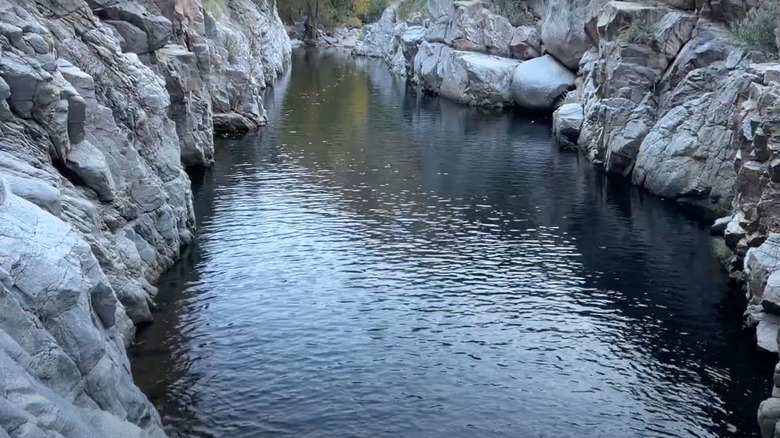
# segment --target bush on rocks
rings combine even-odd
[[[737,39],[747,49],[753,51],[757,51],[776,56],[778,52],[777,49],[775,35],[778,19],[778,12],[780,9],[776,0],[763,1],[760,6],[749,11],[744,18],[738,20],[732,24],[732,30]]]

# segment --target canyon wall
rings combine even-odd
[[[517,107],[553,112],[553,133],[563,147],[577,148],[596,167],[680,205],[713,224],[713,234],[721,235],[733,253],[727,264],[734,280],[743,287],[748,304],[744,323],[755,330],[758,348],[777,353],[780,324],[780,88],[780,64],[772,31],[777,28],[776,17],[767,24],[767,9],[762,22],[748,23],[751,32],[769,26],[768,47],[738,39],[736,28],[744,18],[767,6],[758,0],[674,0],[660,1],[556,0],[525,2],[532,22],[510,24],[490,2],[428,0],[428,22],[404,22],[391,9],[367,29],[367,36],[353,53],[384,58],[394,71],[429,91],[468,105]],[[758,419],[763,437],[780,437],[780,369],[778,365],[773,396],[761,405]]]
[[[265,122],[260,92],[283,71],[290,58],[290,45],[275,9],[264,0],[168,0],[0,0],[0,308],[0,436],[126,437],[165,436],[158,413],[132,381],[125,347],[131,342],[136,324],[150,321],[157,277],[175,262],[182,246],[191,242],[194,220],[189,181],[184,166],[209,166],[213,161],[213,130],[249,130]]]

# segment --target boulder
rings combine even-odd
[[[393,55],[394,37],[396,32],[397,16],[397,11],[393,8],[386,8],[379,21],[367,26],[364,38],[356,44],[352,51],[352,55],[359,56],[385,58]]]
[[[541,50],[541,40],[536,29],[529,26],[520,26],[515,29],[510,42],[510,48],[511,56],[516,59],[525,60],[531,59],[540,56]]]
[[[766,284],[764,288],[763,295],[761,303],[765,311],[774,314],[780,315],[780,271],[773,271],[766,280]]]
[[[520,106],[527,109],[545,111],[550,111],[554,110],[561,97],[568,91],[575,87],[575,75],[555,59],[548,55],[520,63],[514,71],[512,75],[511,87],[515,102]]]
[[[255,130],[259,127],[255,122],[242,115],[235,113],[215,113],[213,116],[213,121],[214,131],[218,133],[241,134]]]
[[[547,9],[542,26],[541,37],[547,52],[568,68],[573,70],[577,70],[582,57],[592,44],[585,31],[585,25],[592,17],[597,16],[598,12],[608,0],[550,0]]]
[[[555,138],[562,146],[573,147],[577,144],[584,119],[583,109],[582,105],[575,103],[570,103],[560,106],[553,114],[553,133]]]
[[[496,14],[476,3],[459,4],[450,21],[446,23],[446,31],[442,41],[457,50],[483,52],[506,57],[510,55],[510,44],[515,30],[506,18]]]
[[[760,349],[773,353],[778,353],[778,332],[780,329],[780,316],[769,314],[765,314],[756,328],[756,334],[757,344]]]
[[[753,303],[759,303],[763,299],[764,291],[770,275],[776,271],[780,270],[780,234],[774,233],[770,233],[764,243],[757,247],[749,249],[745,257],[745,271],[749,275],[748,288],[749,299]]]
[[[776,425],[780,419],[780,398],[773,397],[763,401],[759,406],[758,415],[758,422],[762,438],[773,438]]]
[[[512,75],[519,62],[514,60],[479,53],[456,51],[443,44],[422,42],[414,59],[414,71],[416,79],[423,88],[460,103],[478,106],[497,106],[512,105]]]

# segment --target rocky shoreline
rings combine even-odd
[[[266,123],[261,91],[283,73],[290,60],[291,42],[273,3],[255,0],[0,0],[0,301],[3,307],[0,320],[0,436],[129,437],[165,437],[159,415],[132,381],[126,351],[137,325],[151,320],[156,279],[178,259],[181,247],[191,242],[195,223],[187,167],[211,166],[214,159],[213,134],[247,132]],[[429,0],[427,12],[401,21],[393,8],[362,31],[342,30],[321,36],[326,45],[354,46],[353,55],[383,58],[392,71],[424,89],[467,105],[512,106],[553,113],[554,136],[564,145],[576,148],[597,167],[697,211],[714,222],[713,233],[722,236],[733,254],[728,263],[734,278],[743,285],[749,303],[745,322],[756,329],[758,347],[777,354],[780,311],[780,144],[774,133],[780,129],[780,62],[769,62],[737,43],[731,25],[761,3],[755,0],[674,0],[636,3],[599,0],[530,0],[525,3],[527,22],[516,26],[481,2]],[[780,364],[771,398],[760,405],[758,420],[763,437],[780,437]]]
[[[733,253],[726,264],[736,282],[743,287],[748,303],[744,323],[755,330],[758,348],[777,354],[780,319],[780,141],[775,133],[780,131],[780,62],[737,41],[733,26],[762,4],[751,0],[670,0],[663,2],[629,2],[598,0],[553,0],[529,3],[539,21],[514,28],[507,19],[490,11],[490,3],[443,0],[428,0],[428,21],[403,22],[392,9],[386,10],[380,21],[368,27],[366,36],[353,51],[353,55],[383,58],[391,70],[425,90],[464,104],[484,106],[511,106],[553,113],[553,133],[561,146],[578,149],[591,163],[607,173],[619,175],[654,194],[673,200],[711,223],[713,234],[722,236]],[[759,409],[758,420],[763,438],[780,437],[780,363],[771,397]]]
[[[261,90],[283,72],[290,60],[290,42],[274,7],[263,0],[0,0],[0,256],[0,389],[0,437],[165,437],[158,412],[133,383],[125,348],[132,340],[136,324],[150,321],[156,279],[178,259],[181,247],[189,243],[195,226],[189,180],[184,166],[208,166],[214,161],[213,133],[252,130],[265,122]]]

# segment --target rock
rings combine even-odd
[[[428,90],[460,103],[478,106],[500,106],[512,104],[512,90],[511,86],[512,74],[518,65],[518,61],[494,56],[453,50],[445,44],[422,42],[414,59],[414,73],[421,86]]]
[[[582,105],[575,103],[561,105],[553,114],[553,132],[556,139],[562,146],[572,147],[576,146],[579,137],[580,131],[584,118],[583,109]]]
[[[506,18],[492,13],[478,3],[467,3],[458,5],[450,21],[446,23],[446,30],[443,42],[457,50],[483,52],[506,57],[510,55],[510,44],[515,30]]]
[[[749,10],[760,5],[762,0],[696,0],[696,8],[700,15],[708,18],[725,22],[733,22],[740,18],[744,17]]]
[[[573,70],[577,70],[581,58],[592,45],[585,31],[585,25],[593,16],[597,16],[598,11],[608,0],[550,0],[547,9],[542,26],[541,37],[547,52],[568,68]]]
[[[751,76],[741,71],[723,72],[717,70],[702,69],[691,72],[670,98],[669,108],[646,136],[638,152],[633,180],[635,184],[644,186],[648,190],[661,196],[698,205],[703,209],[712,212],[711,216],[719,217],[730,211],[734,195],[736,175],[733,164],[735,152],[731,145],[734,127],[733,123],[737,110],[737,101],[752,80]]]
[[[778,330],[780,330],[780,316],[770,314],[766,314],[762,320],[759,323],[756,329],[757,346],[763,350],[773,353],[778,353]]]
[[[733,215],[722,217],[717,219],[710,228],[710,234],[717,236],[723,236],[728,225],[732,221]]]
[[[283,24],[275,9],[264,0],[231,0],[230,13],[214,16],[207,11],[203,18],[203,38],[206,49],[201,54],[191,46],[186,47],[196,55],[199,67],[204,63],[202,59],[206,58],[211,67],[207,74],[213,112],[222,114],[235,113],[240,115],[254,126],[259,126],[265,123],[266,116],[262,101],[262,91],[269,83],[285,73],[291,57],[291,45]],[[216,128],[227,125],[215,123],[215,132],[219,132]]]
[[[761,302],[769,278],[772,273],[780,269],[780,234],[774,233],[770,233],[764,243],[758,247],[749,249],[745,258],[745,268],[746,272],[749,276],[748,289],[749,297],[751,302],[756,303]]]
[[[120,47],[123,52],[130,52],[138,54],[144,54],[149,52],[149,44],[146,32],[132,24],[125,21],[107,20],[103,22],[112,27],[120,38]]]
[[[746,237],[746,231],[741,225],[738,217],[735,216],[732,220],[728,223],[724,232],[724,239],[726,244],[730,249],[735,250],[740,241]]]
[[[516,103],[521,107],[533,110],[552,111],[561,97],[569,90],[574,88],[575,75],[551,56],[545,56],[520,63],[513,72],[511,88]]]
[[[213,118],[214,132],[224,133],[241,134],[255,130],[259,127],[255,122],[237,113],[214,113]]]
[[[780,271],[774,271],[768,277],[763,291],[763,295],[761,303],[765,311],[774,314],[780,315]]]
[[[178,259],[181,247],[191,242],[194,217],[189,180],[181,165],[193,148],[200,148],[200,162],[208,161],[206,147],[210,146],[210,100],[224,101],[245,118],[262,121],[262,87],[285,71],[290,46],[274,7],[262,0],[232,0],[237,9],[228,16],[207,20],[199,1],[146,0],[141,3],[128,0],[37,0],[33,2],[0,0],[0,132],[0,289],[0,436],[165,437],[156,409],[134,385],[125,349],[133,337],[134,324],[150,321],[154,281]],[[231,61],[223,44],[225,35],[238,35],[243,57]],[[166,46],[171,38],[180,45]]]
[[[85,186],[94,190],[101,201],[110,202],[115,198],[115,193],[116,189],[112,174],[105,157],[101,151],[96,148],[88,141],[85,141],[74,146],[70,153],[66,162],[66,166],[78,176]]]
[[[129,1],[123,1],[95,9],[96,14],[101,18],[110,22],[133,49],[141,51],[133,53],[148,53],[163,47],[170,41],[172,34],[172,23],[165,17],[158,15],[150,14],[146,8],[140,4]],[[147,47],[145,51],[138,45],[142,42],[135,40],[138,36],[136,29],[140,30],[146,34]],[[118,22],[125,22],[132,26],[118,25]],[[128,36],[134,39],[133,41],[127,41]]]
[[[454,11],[454,7],[453,0],[427,0],[427,9],[428,15],[431,21],[436,22],[442,19],[448,19],[453,15]]]
[[[358,42],[351,53],[356,56],[361,56],[385,58],[394,54],[393,46],[397,17],[396,9],[390,8],[386,8],[378,22],[368,25],[366,33],[362,41]]]
[[[541,55],[541,40],[535,28],[528,26],[520,26],[515,29],[510,42],[510,51],[513,58],[524,60],[535,58]]]
[[[176,125],[179,136],[182,163],[186,166],[209,166],[213,164],[214,158],[213,129],[211,98],[207,83],[202,79],[195,54],[178,45],[168,45],[156,52],[157,64],[162,77],[166,79],[166,86],[171,98],[170,114]]]
[[[776,425],[780,419],[780,398],[776,398],[772,397],[763,401],[759,406],[758,415],[758,421],[762,438],[773,438]]]

